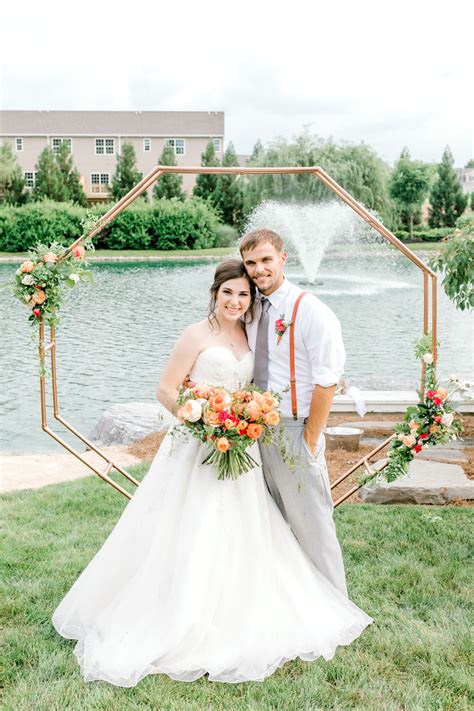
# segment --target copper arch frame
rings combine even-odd
[[[315,176],[403,254],[423,272],[424,297],[423,302],[423,332],[426,336],[429,332],[430,291],[429,280],[431,277],[431,327],[432,351],[435,367],[437,358],[437,275],[391,232],[337,183],[321,167],[235,167],[224,168],[214,167],[195,167],[157,166],[103,216],[98,224],[88,233],[91,238],[95,236],[121,212],[163,175],[167,173],[190,174],[311,174]],[[136,486],[140,483],[124,469],[118,465],[95,445],[64,419],[60,414],[57,387],[56,354],[56,338],[54,326],[50,330],[50,343],[45,346],[45,334],[44,321],[41,319],[39,344],[41,416],[42,429],[105,481],[125,496],[131,500],[131,494],[108,475],[113,468]],[[48,426],[46,408],[45,355],[49,350],[51,355],[51,367],[53,414],[54,418],[103,459],[105,463],[105,469],[101,470],[89,462],[75,449],[66,442]],[[370,459],[390,444],[393,434],[360,460],[331,485],[332,491],[363,465],[371,476],[375,472],[370,466]],[[361,484],[356,484],[335,501],[335,507],[348,498],[360,488]],[[421,383],[421,391],[423,394],[425,382],[425,366],[422,362]],[[83,240],[82,235],[67,250],[61,259]]]

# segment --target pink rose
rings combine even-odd
[[[81,245],[79,244],[74,247],[71,251],[73,255],[77,258],[83,258],[85,255],[85,248]]]
[[[58,256],[52,252],[47,252],[49,253],[44,254],[42,258],[42,260],[46,263],[54,263],[58,260]]]
[[[414,435],[410,434],[403,437],[402,441],[404,445],[410,448],[414,446],[416,442],[416,439]]]
[[[22,273],[31,273],[33,270],[35,265],[32,261],[28,259],[23,262],[20,267]]]

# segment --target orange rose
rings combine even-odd
[[[46,263],[54,263],[57,261],[58,257],[57,255],[51,252],[47,252],[49,253],[44,254],[42,258],[42,260]]]
[[[263,428],[261,425],[255,424],[250,424],[247,429],[246,434],[252,439],[256,440],[261,436],[263,432]]]
[[[33,262],[30,259],[26,260],[21,264],[20,269],[22,273],[31,273],[33,270],[35,266]]]
[[[261,408],[264,413],[267,413],[271,411],[275,406],[276,405],[275,400],[271,395],[265,394],[264,394],[261,405]]]
[[[236,391],[234,394],[234,399],[238,402],[243,402],[245,399],[247,393],[245,392],[247,391]]]
[[[436,433],[440,427],[436,424],[429,428],[429,432],[432,433]]]
[[[225,437],[220,437],[216,442],[216,448],[221,452],[225,452],[229,450],[230,446],[229,440]]]
[[[211,409],[207,409],[205,415],[205,421],[210,425],[214,427],[221,425],[218,413]]]
[[[239,431],[247,429],[248,425],[248,423],[244,420],[240,420],[237,424],[237,428]]]
[[[264,420],[265,424],[270,425],[276,425],[278,424],[280,420],[280,416],[279,415],[276,411],[272,410],[271,411],[265,414],[264,415]]]
[[[42,304],[45,300],[46,299],[46,295],[44,291],[40,289],[37,289],[35,293],[32,295],[31,299],[31,303],[37,304],[38,305]]]
[[[220,412],[224,410],[229,408],[231,404],[231,398],[229,394],[224,390],[216,389],[214,395],[210,397],[209,402],[210,407],[216,411],[216,412]]]
[[[437,395],[441,400],[445,400],[446,399],[448,395],[448,391],[445,389],[441,387],[439,387],[437,391]]]
[[[259,405],[255,400],[251,400],[246,406],[245,408],[248,414],[248,418],[252,421],[257,420],[261,414],[261,410]]]
[[[224,422],[224,428],[227,430],[234,428],[235,428],[236,424],[233,420],[229,419],[226,419]]]
[[[193,391],[197,398],[203,398],[207,399],[209,396],[211,392],[211,390],[210,386],[204,383],[199,383],[194,386]]]

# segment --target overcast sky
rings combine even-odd
[[[244,0],[234,3],[217,0],[183,3],[143,1],[122,6],[118,3],[84,1],[67,5],[56,0],[42,0],[22,11],[12,2],[2,10],[2,109],[98,110],[224,110],[226,141],[232,140],[238,153],[249,153],[258,136],[265,144],[278,135],[290,138],[307,124],[313,133],[338,140],[367,143],[391,164],[406,144],[415,159],[438,161],[446,144],[450,146],[458,167],[474,156],[472,8],[467,0],[451,0],[443,5],[419,0],[388,2],[366,0],[326,3],[294,1],[283,3]]]

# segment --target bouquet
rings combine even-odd
[[[250,445],[258,439],[267,444],[272,441],[275,433],[274,427],[280,422],[279,406],[281,397],[269,391],[263,391],[253,385],[244,390],[230,391],[222,387],[216,387],[200,383],[192,387],[180,389],[178,399],[178,418],[182,423],[175,428],[190,434],[209,446],[210,451],[203,463],[216,466],[218,473],[218,479],[235,479],[258,465],[247,451]]]

